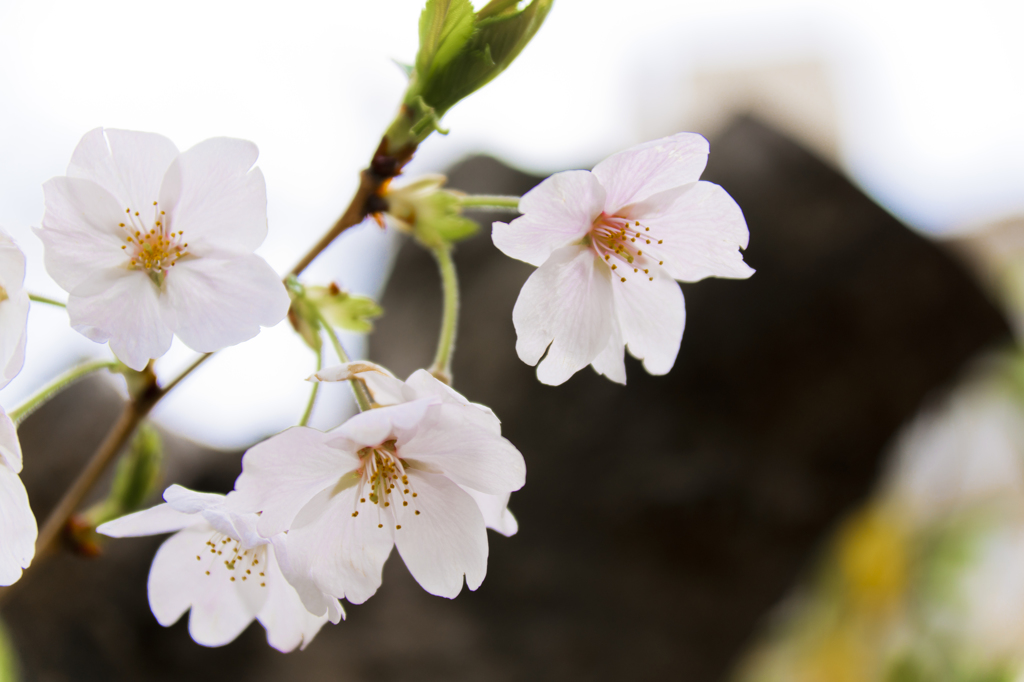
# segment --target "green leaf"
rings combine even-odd
[[[5,624],[0,621],[0,682],[16,682],[20,679],[19,672],[19,663],[16,651],[13,645],[7,628]]]
[[[436,71],[445,67],[459,52],[469,39],[474,30],[474,13],[470,0],[428,0],[420,18],[420,45],[416,61],[416,74],[421,79],[427,79]]]

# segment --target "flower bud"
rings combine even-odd
[[[551,7],[553,0],[534,0],[522,9],[518,9],[519,0],[493,0],[474,15],[470,0],[428,0],[420,19],[420,46],[401,111],[386,135],[391,154],[407,146],[414,147],[436,129],[441,118],[454,104],[489,82],[509,66],[539,29]]]
[[[384,189],[383,197],[387,204],[387,215],[391,217],[394,226],[413,235],[419,242],[430,248],[459,241],[476,234],[479,230],[477,223],[461,215],[461,193],[441,188],[447,180],[444,175],[427,175],[401,187]]]

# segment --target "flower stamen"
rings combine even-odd
[[[122,222],[118,226],[126,232],[125,244],[121,248],[129,253],[128,268],[146,271],[157,286],[161,286],[164,278],[180,257],[188,255],[187,244],[183,238],[183,231],[174,232],[168,228],[165,211],[154,212],[153,226],[146,229],[146,224],[140,219],[136,220],[140,214],[137,210],[133,213],[130,207],[125,209],[129,217],[129,224]],[[157,207],[159,202],[154,201],[152,206]]]
[[[612,216],[602,213],[594,222],[588,238],[584,243],[588,243],[597,255],[610,265],[610,269],[614,271],[623,263],[637,274],[642,270],[647,275],[655,262],[649,252],[645,257],[644,251],[636,246],[638,238],[641,245],[652,245],[651,227],[642,225],[639,221],[632,222],[618,216]],[[625,283],[628,278],[620,276],[618,281]],[[654,276],[648,276],[648,281],[654,281]],[[658,266],[663,265],[663,261],[658,261]],[[656,240],[660,245],[663,240]]]

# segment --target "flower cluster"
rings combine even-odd
[[[64,176],[46,182],[41,238],[49,274],[67,291],[70,325],[94,341],[105,342],[121,362],[138,372],[166,352],[175,334],[195,351],[210,352],[246,340],[291,313],[290,320],[319,359],[325,333],[343,364],[316,372],[312,382],[351,382],[362,412],[327,433],[298,424],[247,450],[233,491],[225,496],[168,487],[161,505],[104,522],[95,530],[112,538],[170,533],[153,560],[148,585],[150,607],[161,625],[171,625],[189,611],[189,630],[197,643],[217,647],[233,640],[255,620],[264,625],[270,645],[285,652],[308,645],[326,622],[338,623],[344,616],[341,599],[358,604],[372,597],[381,585],[383,565],[394,548],[425,591],[449,598],[482,585],[488,565],[488,528],[510,537],[519,528],[508,508],[511,493],[525,485],[525,458],[502,434],[500,421],[489,408],[471,402],[447,385],[457,309],[451,245],[475,231],[460,214],[469,197],[443,189],[434,177],[389,192],[384,182],[376,199],[438,259],[446,291],[443,327],[434,373],[419,369],[404,381],[369,362],[350,362],[332,328],[352,317],[363,332],[380,310],[371,301],[360,301],[361,312],[344,307],[340,290],[304,286],[294,275],[283,282],[254,251],[267,236],[266,191],[253,143],[225,138],[210,139],[180,153],[168,139],[149,133],[96,129],[84,135]],[[654,375],[670,371],[678,351],[684,323],[683,297],[675,280],[693,281],[709,276],[747,278],[752,272],[738,251],[747,244],[747,228],[738,206],[719,186],[699,181],[709,149],[700,135],[680,134],[617,153],[591,170],[552,175],[518,202],[523,217],[493,227],[493,242],[507,254],[539,267],[526,283],[513,312],[519,357],[537,367],[540,381],[557,385],[588,364],[613,380],[625,384],[625,347]],[[36,527],[20,478],[21,451],[13,421],[0,409],[0,583],[14,582],[33,556]],[[22,289],[26,261],[10,240],[0,232],[0,388],[22,367],[29,297]]]
[[[488,549],[486,526],[511,536],[518,528],[507,508],[510,493],[525,484],[525,464],[519,451],[500,435],[500,423],[490,410],[472,403],[421,369],[404,383],[370,363],[351,363],[319,373],[316,381],[365,380],[378,408],[357,415],[331,433],[296,426],[250,449],[243,458],[243,473],[227,498],[172,486],[165,493],[166,504],[101,525],[98,532],[117,537],[177,532],[162,545],[153,563],[149,580],[149,600],[155,616],[164,626],[176,622],[191,606],[190,631],[196,642],[213,647],[233,640],[254,618],[265,626],[271,646],[286,651],[309,642],[326,620],[336,623],[343,614],[338,599],[361,604],[379,589],[384,562],[395,545],[414,578],[430,593],[454,599],[465,583],[475,591],[485,578]]]

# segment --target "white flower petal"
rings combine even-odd
[[[170,140],[158,134],[123,130],[97,128],[85,134],[75,150],[68,168],[68,177],[87,179],[97,183],[125,205],[120,207],[122,213],[127,207],[133,211],[149,210],[151,216],[153,202],[158,200],[161,183],[166,171],[178,154],[178,150]]]
[[[25,277],[26,261],[24,254],[6,231],[0,228],[0,287],[7,291],[8,295],[12,292],[22,289]]]
[[[396,508],[395,515],[401,528],[394,531],[396,546],[411,574],[428,593],[454,599],[462,589],[463,575],[470,590],[477,589],[485,577],[488,552],[486,530],[482,514],[473,498],[445,476],[413,470],[409,470],[410,485],[419,493],[412,507]]]
[[[379,408],[357,414],[328,435],[331,439],[326,441],[331,445],[353,451],[366,447],[372,447],[396,436],[398,432],[415,428],[424,417],[429,407],[437,402],[434,398],[426,398],[391,406]]]
[[[21,290],[13,293],[8,300],[0,302],[0,389],[6,386],[13,378],[19,374],[24,364],[27,335],[27,325],[30,302],[27,292]]]
[[[515,535],[518,530],[518,523],[507,507],[511,494],[507,493],[500,495],[491,495],[463,486],[458,486],[473,498],[481,512],[486,526],[508,537]]]
[[[526,468],[522,455],[508,440],[498,435],[489,427],[487,415],[471,406],[452,404],[440,404],[432,407],[428,415],[406,440],[400,439],[397,444],[400,457],[409,463],[409,467],[443,473],[457,483],[490,494],[501,494],[520,489],[525,483]]]
[[[744,262],[740,249],[748,246],[749,233],[741,209],[722,187],[703,181],[661,193],[631,207],[622,216],[635,219],[651,229],[651,235],[664,242],[650,249],[665,261],[663,268],[676,280],[695,281],[712,276],[741,279],[750,277],[755,271]]]
[[[191,252],[204,255],[208,249],[225,250],[241,253],[250,253],[263,243],[267,233],[266,194],[265,181],[260,170],[253,167],[258,155],[258,149],[252,142],[229,138],[213,138],[201,142],[178,156],[167,170],[160,192],[160,205],[167,213],[172,229],[183,230]]]
[[[290,304],[287,292],[277,275],[263,259],[255,254],[223,258],[213,257],[180,258],[167,274],[164,285],[167,304],[174,312],[175,325],[174,331],[187,346],[199,352],[211,352],[252,338],[260,332],[260,325],[270,327],[281,321],[287,313]]]
[[[647,372],[654,375],[667,374],[673,367],[680,345],[685,322],[685,310],[683,296],[678,283],[661,273],[657,273],[652,282],[642,278],[630,278],[626,283],[618,283],[614,286],[615,306],[624,341],[628,346],[630,354],[642,361]]]
[[[28,294],[23,288],[26,262],[24,254],[5,231],[0,228],[0,389],[7,385],[20,371],[24,363],[28,312],[30,305]]]
[[[268,643],[278,651],[289,652],[300,646],[304,648],[310,643],[323,625],[330,619],[336,624],[345,613],[337,599],[333,599],[334,608],[328,608],[327,612],[321,615],[315,615],[307,610],[295,589],[287,582],[278,564],[273,548],[268,548],[266,570],[267,596],[265,604],[256,617],[266,630]]]
[[[190,633],[196,642],[205,646],[220,646],[233,640],[250,624],[265,602],[268,592],[255,581],[230,580],[237,574],[226,567],[222,555],[210,555],[207,543],[216,532],[211,527],[204,525],[181,530],[163,543],[154,558],[149,577],[148,589],[151,608],[160,625],[169,626],[175,622],[191,607],[189,627]]]
[[[22,452],[17,434],[17,427],[1,406],[0,408],[0,466],[4,465],[17,474],[22,470],[23,461]]]
[[[587,171],[578,170],[556,173],[525,194],[518,205],[523,215],[509,223],[495,222],[492,229],[492,239],[496,247],[510,257],[538,266],[545,262],[555,250],[577,242],[589,231],[594,220],[600,215],[606,204],[604,188],[594,175]]]
[[[269,538],[288,529],[297,514],[317,493],[335,484],[346,473],[359,467],[359,460],[354,452],[328,446],[325,442],[332,436],[307,427],[293,427],[249,449],[242,459],[243,471],[236,481],[234,493],[227,498],[226,508],[242,512],[261,512],[258,528],[263,537]]]
[[[606,158],[593,168],[593,174],[597,177],[607,194],[604,210],[610,214],[616,213],[625,206],[642,200],[664,190],[697,181],[706,165],[709,146],[706,139],[696,133],[679,133],[672,136],[640,144]]]
[[[144,272],[122,269],[110,269],[99,273],[94,273],[93,278],[72,291],[67,304],[67,309],[72,327],[94,341],[101,342],[109,340],[111,350],[120,360],[133,369],[141,372],[151,358],[159,358],[169,349],[174,334],[166,323],[156,288]]]
[[[221,494],[200,492],[191,490],[175,483],[164,491],[163,498],[171,508],[186,514],[195,514],[223,505],[226,497]]]
[[[436,378],[425,369],[416,370],[404,383],[412,390],[416,397],[436,397],[443,402],[474,407],[486,415],[486,419],[482,422],[497,434],[500,434],[500,421],[490,408],[481,404],[471,402],[451,387]]]
[[[607,344],[613,328],[612,290],[608,267],[598,263],[592,251],[584,246],[570,246],[554,251],[551,256],[524,284],[513,310],[513,320],[517,334],[516,351],[526,364],[536,364],[547,348],[547,356],[538,367],[538,378],[545,384],[558,385],[594,360]]]
[[[125,222],[124,207],[120,206],[116,198],[101,186],[87,179],[55,177],[43,184],[45,208],[41,229],[34,230],[45,246],[45,265],[48,273],[64,290],[70,292],[99,272],[126,265],[129,259],[121,247],[125,245],[126,234],[120,223]]]
[[[613,381],[625,385],[626,381],[626,371],[624,361],[624,345],[618,325],[615,325],[611,336],[607,345],[591,363],[595,371]]]
[[[322,369],[310,377],[310,381],[339,382],[357,378],[363,381],[370,393],[373,401],[378,405],[385,406],[401,403],[414,398],[407,391],[404,383],[395,377],[386,369],[368,361],[356,361]]]
[[[34,556],[37,533],[36,521],[31,509],[25,488],[17,474],[5,465],[0,464],[0,585],[6,586],[14,583],[21,577],[23,569],[29,566]]]
[[[322,513],[311,523],[289,531],[287,537],[287,564],[282,560],[282,568],[291,583],[296,586],[307,605],[311,606],[301,585],[302,580],[313,581],[319,591],[359,604],[370,598],[380,586],[382,568],[394,544],[394,524],[391,512],[367,501],[359,503],[356,488],[349,488],[332,497]]]
[[[203,518],[194,514],[181,512],[173,508],[170,504],[164,503],[145,510],[126,515],[100,525],[96,529],[98,533],[117,538],[145,536],[174,532],[193,526],[205,524]]]

